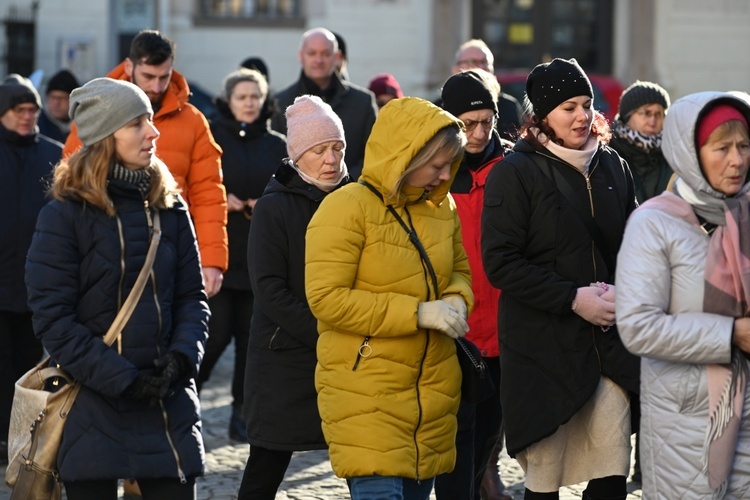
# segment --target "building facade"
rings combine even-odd
[[[612,74],[625,86],[638,78],[659,81],[674,98],[700,90],[750,90],[750,60],[745,53],[750,43],[750,2],[743,0],[411,0],[0,0],[0,74],[41,69],[45,79],[63,67],[71,69],[83,81],[105,74],[123,59],[132,36],[142,28],[157,28],[177,43],[176,68],[194,84],[213,94],[218,93],[223,77],[248,56],[261,56],[269,65],[271,89],[281,89],[298,77],[300,69],[297,52],[302,31],[322,25],[344,36],[347,45],[351,81],[366,86],[370,78],[381,71],[395,74],[406,94],[433,99],[450,72],[456,46],[470,37],[484,38],[496,53],[496,69],[527,70],[550,57],[576,57],[587,71]]]

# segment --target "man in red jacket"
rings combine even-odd
[[[451,193],[455,201],[460,221],[464,247],[467,253],[472,277],[472,288],[475,298],[474,310],[468,320],[470,329],[466,337],[478,346],[497,389],[494,395],[475,405],[462,401],[458,412],[457,459],[454,471],[437,477],[435,487],[437,500],[463,498],[479,500],[481,489],[488,500],[510,500],[499,477],[497,468],[498,456],[492,452],[501,434],[502,413],[499,396],[500,376],[498,329],[497,325],[499,290],[491,286],[485,274],[481,256],[480,229],[486,177],[493,166],[503,158],[506,149],[512,147],[511,143],[499,137],[495,127],[498,117],[497,101],[499,86],[493,75],[480,69],[456,73],[446,81],[442,90],[442,107],[464,122],[467,139],[464,156],[451,188]]]
[[[228,243],[226,230],[227,208],[221,170],[221,149],[214,140],[207,121],[201,112],[188,102],[190,91],[186,79],[174,69],[174,43],[158,31],[145,30],[136,35],[132,43],[129,56],[106,76],[111,78],[129,81],[140,87],[148,95],[154,110],[154,123],[160,133],[157,143],[156,154],[167,166],[177,182],[188,205],[196,230],[206,291],[209,297],[217,293],[221,287],[224,272],[228,265]],[[82,146],[74,123],[63,150],[63,156],[68,156]]]

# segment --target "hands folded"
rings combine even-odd
[[[182,353],[176,352],[169,352],[153,361],[155,368],[150,375],[140,372],[133,383],[125,389],[122,396],[129,399],[144,400],[149,400],[149,405],[153,405],[168,394],[170,386],[181,380],[188,374],[189,368],[189,363],[186,357]]]
[[[449,295],[440,300],[419,303],[417,317],[418,315],[418,327],[437,330],[453,338],[464,337],[469,330],[468,325],[466,321],[468,312],[466,303],[462,297],[458,295]]]

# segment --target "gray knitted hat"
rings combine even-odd
[[[670,107],[670,97],[667,91],[662,87],[656,83],[645,81],[636,81],[623,91],[620,98],[618,113],[615,119],[623,122],[627,122],[633,112],[642,106],[650,104],[658,104],[662,105],[665,111]]]
[[[0,116],[4,115],[8,110],[20,104],[27,103],[35,104],[40,110],[42,105],[40,96],[29,79],[17,74],[10,74],[0,85]]]
[[[78,135],[84,146],[88,147],[111,135],[132,120],[144,114],[153,115],[151,104],[145,93],[137,86],[127,81],[104,78],[97,78],[74,90],[70,95],[69,116],[76,124],[78,131]]]

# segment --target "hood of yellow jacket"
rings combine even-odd
[[[395,200],[388,199],[390,193],[412,160],[437,132],[446,127],[452,126],[463,127],[462,122],[449,113],[428,101],[413,96],[392,100],[381,109],[373,127],[366,145],[362,175],[362,179],[376,188],[383,196],[386,203],[396,205]],[[425,197],[437,206],[445,199],[461,163],[462,155],[452,163],[450,180],[442,182]],[[400,204],[412,203],[424,198],[425,190],[404,184],[401,191],[405,195]]]

